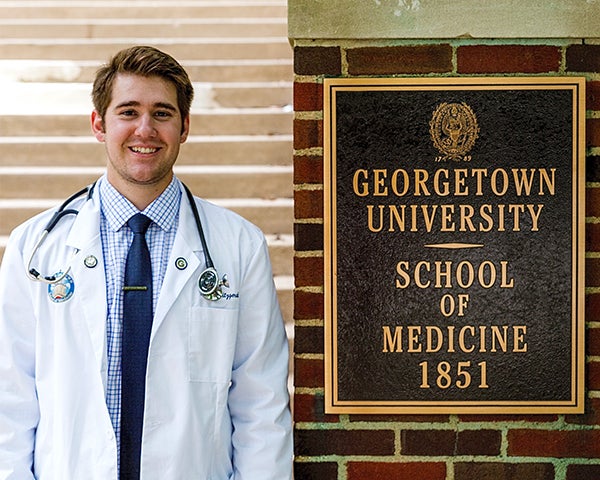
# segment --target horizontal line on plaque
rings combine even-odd
[[[431,248],[456,249],[471,248],[480,248],[485,246],[482,244],[457,243],[444,243],[442,244],[428,244],[424,247]]]

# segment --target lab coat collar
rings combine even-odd
[[[73,208],[79,211],[69,232],[66,242],[66,245],[81,251],[85,246],[100,240],[100,203],[98,191],[95,187],[89,200],[87,195],[78,201],[74,201],[74,203],[66,208]]]
[[[71,208],[79,209],[79,213],[75,218],[67,236],[66,244],[75,249],[76,253],[70,263],[71,273],[75,283],[75,295],[71,301],[78,302],[77,311],[82,312],[89,332],[95,356],[104,380],[106,380],[107,361],[106,352],[106,324],[107,314],[106,281],[100,232],[100,204],[97,191],[94,191],[90,199],[74,203]],[[87,261],[85,259],[96,259],[95,263]]]

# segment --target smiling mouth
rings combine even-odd
[[[130,147],[130,151],[131,150],[136,153],[145,154],[151,154],[156,152],[160,149],[158,148],[144,147]]]

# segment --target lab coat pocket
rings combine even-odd
[[[212,308],[191,308],[190,322],[189,349],[189,380],[196,382],[229,383],[232,369],[237,330],[237,310],[232,309]]]

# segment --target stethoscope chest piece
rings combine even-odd
[[[213,267],[209,267],[200,274],[198,281],[198,286],[201,293],[206,299],[214,301],[218,300],[223,297],[222,287],[229,287],[228,279],[226,273],[220,280],[216,269]]]

